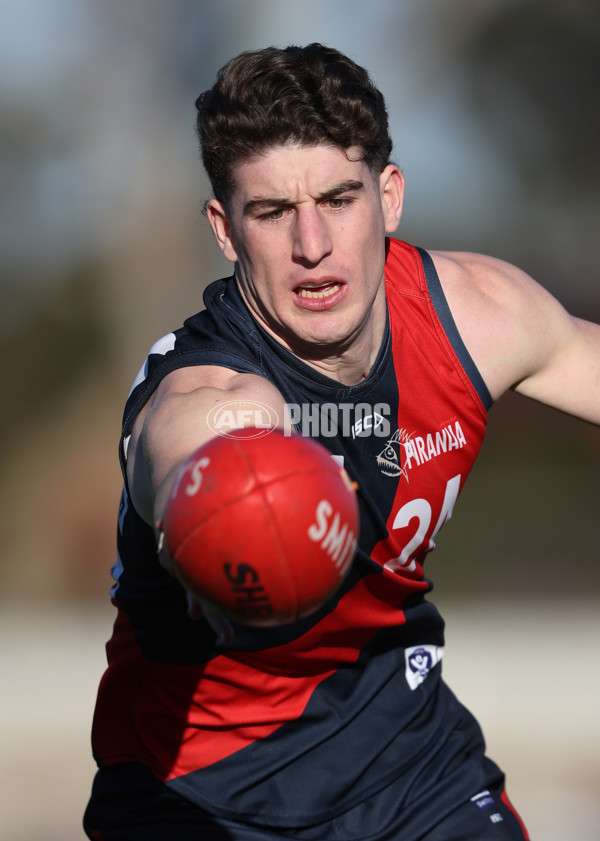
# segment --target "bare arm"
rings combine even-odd
[[[522,271],[502,261],[480,255],[445,253],[432,254],[443,287],[458,328],[494,399],[510,388],[528,397],[582,419],[600,425],[600,326],[571,316],[554,297]]]
[[[133,505],[144,520],[155,527],[161,518],[171,484],[183,462],[199,447],[215,435],[206,417],[214,407],[231,400],[256,401],[272,407],[282,425],[285,407],[280,393],[267,381],[255,375],[239,374],[231,370],[214,366],[200,366],[177,370],[165,377],[135,421],[128,452],[127,474]]]

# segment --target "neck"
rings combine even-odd
[[[309,366],[315,370],[331,379],[348,386],[356,385],[364,380],[368,375],[375,361],[382,342],[386,323],[384,314],[383,319],[379,320],[346,347],[342,347],[338,344],[331,347],[325,345],[316,347],[309,345],[293,347],[287,346],[290,351]]]

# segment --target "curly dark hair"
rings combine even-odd
[[[384,98],[370,78],[366,70],[338,51],[316,42],[304,47],[292,46],[282,49],[273,47],[242,53],[220,69],[213,87],[199,96],[196,102],[198,131],[203,162],[216,198],[228,206],[235,184],[234,168],[237,164],[272,147],[291,140],[306,145],[331,143],[345,149],[356,145],[363,149],[363,158],[377,176],[388,164],[392,147]]]

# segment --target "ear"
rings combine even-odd
[[[216,199],[211,199],[206,206],[206,211],[208,219],[219,246],[227,259],[232,262],[237,262],[238,257],[231,236],[231,224],[224,206],[221,202]]]
[[[390,163],[382,172],[379,178],[379,183],[386,233],[394,233],[399,225],[402,213],[405,183],[403,174],[396,165]]]

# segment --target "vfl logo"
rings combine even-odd
[[[406,679],[411,689],[414,690],[423,682],[431,670],[442,658],[444,649],[440,646],[428,645],[423,645],[405,649],[406,665]]]
[[[410,669],[421,677],[425,677],[427,673],[431,668],[432,664],[432,657],[430,653],[423,648],[419,648],[409,657],[408,661]]]

